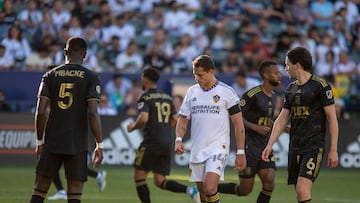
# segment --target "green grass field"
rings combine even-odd
[[[360,203],[360,170],[343,170],[339,169],[335,170],[322,169],[320,175],[313,188],[313,202],[318,203]],[[135,203],[139,203],[136,193],[133,181],[133,171],[131,167],[103,167],[107,172],[107,186],[104,192],[98,192],[95,179],[90,178],[86,184],[83,193],[83,202],[90,203],[114,203],[118,202]],[[33,186],[34,174],[34,168],[30,167],[12,167],[2,166],[0,169],[0,203],[24,203],[29,202]],[[276,187],[271,202],[282,203],[297,202],[295,196],[293,187],[286,184],[286,169],[278,169],[276,177]],[[158,189],[153,186],[152,182],[152,178],[150,175],[148,182],[153,203],[191,203],[190,198],[184,194],[178,194]],[[255,187],[252,193],[246,197],[239,197],[231,195],[220,194],[222,203],[233,203],[237,202],[246,203],[254,203],[260,188],[260,181],[256,179]],[[188,172],[186,168],[173,168],[172,174],[169,178],[177,180],[185,184],[189,185],[188,178]],[[234,182],[237,181],[237,176],[231,168],[227,168],[225,175],[225,180]],[[54,186],[51,186],[49,193],[51,196],[55,191]],[[66,201],[47,201],[45,202],[65,202]]]

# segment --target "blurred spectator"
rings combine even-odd
[[[195,16],[195,19],[190,22],[187,26],[185,26],[183,34],[189,34],[193,40],[194,41],[194,45],[199,49],[202,50],[208,47],[209,45],[209,39],[206,32],[206,26],[204,23],[203,14],[199,13],[198,12]]]
[[[203,51],[198,49],[197,49],[193,42],[193,40],[189,34],[185,34],[181,36],[180,41],[180,47],[181,47],[180,51],[180,55],[185,59],[188,66],[188,67],[192,67],[192,62],[195,57]]]
[[[172,70],[172,73],[176,74],[181,73],[188,73],[190,69],[190,65],[189,67],[185,59],[181,54],[181,46],[178,42],[174,47],[174,51],[175,51],[174,55],[171,57],[170,58],[170,66]]]
[[[315,0],[310,3],[310,8],[312,15],[314,18],[314,25],[316,26],[320,29],[320,33],[324,33],[325,30],[332,27],[332,18],[334,17],[335,13],[335,11],[334,6],[332,2],[327,0]]]
[[[151,44],[150,48],[148,49],[147,53],[144,57],[144,68],[150,68],[148,67],[156,68],[159,72],[166,73],[164,72],[168,73],[171,71],[170,66],[170,64],[167,58],[164,57],[159,50],[159,48],[158,44]]]
[[[265,1],[257,0],[245,0],[242,5],[247,15],[251,20],[253,22],[256,24],[258,20],[263,14],[266,7],[266,4],[263,2]]]
[[[174,53],[172,44],[168,39],[166,32],[164,29],[161,29],[157,30],[154,36],[152,41],[149,43],[148,48],[151,44],[155,43],[158,44],[159,48],[159,50],[163,56],[164,55],[167,58],[171,57]]]
[[[286,7],[283,0],[273,0],[270,2],[272,2],[266,9],[264,14],[262,15],[265,15],[269,22],[269,23],[280,24],[285,22],[292,21],[292,17],[290,13]]]
[[[251,22],[249,18],[244,18],[239,28],[235,30],[233,34],[234,34],[235,45],[234,45],[237,50],[241,50],[245,44],[249,42],[251,37],[251,35],[256,34],[259,32],[258,27]]]
[[[309,26],[313,24],[313,20],[311,12],[309,6],[309,0],[294,0],[292,4],[290,6],[290,12],[292,16],[293,21],[297,24],[301,24],[307,26]]]
[[[337,63],[336,64],[334,69],[333,72],[335,75],[345,75],[351,78],[356,77],[357,77],[358,73],[357,64],[353,61],[349,59],[346,52],[342,50],[339,54],[339,62]]]
[[[142,56],[138,51],[138,47],[136,43],[132,41],[128,44],[127,50],[122,53],[119,54],[116,59],[116,68],[119,72],[124,73],[140,73],[143,66],[143,60]]]
[[[48,35],[52,36],[53,39],[57,39],[58,30],[57,30],[52,21],[52,19],[51,15],[49,11],[45,10],[43,13],[43,20],[40,25],[36,28],[35,33],[33,37],[33,40],[34,44],[42,43],[42,40],[43,36]]]
[[[232,85],[233,88],[237,94],[240,99],[244,93],[253,87],[254,87],[261,84],[261,83],[258,79],[247,77],[246,72],[243,70],[238,70],[235,75],[234,82]]]
[[[123,51],[122,47],[119,45],[121,44],[120,39],[118,36],[112,36],[110,43],[105,49],[103,52],[102,57],[104,64],[104,69],[110,71],[115,71],[116,69],[116,59],[119,54]]]
[[[54,0],[53,3],[53,7],[50,11],[52,18],[53,23],[58,31],[60,31],[63,27],[65,25],[69,23],[71,18],[71,13],[67,10],[64,8],[63,1],[61,0]]]
[[[249,74],[253,74],[257,73],[257,72],[256,68],[260,61],[267,59],[270,57],[271,53],[269,49],[266,44],[262,43],[259,35],[254,33],[251,37],[251,41],[244,45],[243,49],[244,61],[247,66],[248,66],[248,70]]]
[[[96,54],[96,53],[92,52],[94,51],[88,49],[86,53],[86,56],[83,62],[84,67],[85,67],[91,70],[96,72],[100,72],[104,70],[99,66],[98,60]]]
[[[3,71],[10,70],[14,69],[15,65],[14,59],[9,55],[6,55],[6,48],[5,46],[0,44],[0,71]]]
[[[312,61],[314,65],[316,62],[316,42],[312,39],[308,37],[308,33],[304,30],[300,30],[299,33],[298,37],[290,46],[290,48],[293,48],[301,46],[302,47],[306,48],[310,52],[312,56]]]
[[[221,14],[225,19],[225,24],[229,24],[230,25],[235,27],[233,28],[238,28],[240,24],[241,21],[243,20],[245,12],[241,5],[238,1],[234,0],[228,0],[221,4],[221,10],[220,8]]]
[[[342,9],[345,9],[346,11],[346,16],[344,16],[346,19],[346,24],[347,28],[351,28],[354,24],[359,16],[359,9],[357,5],[351,0],[336,0],[334,6],[336,12],[338,12]]]
[[[80,21],[78,16],[74,15],[73,15],[70,20],[69,25],[69,35],[72,36],[83,36],[83,28],[81,26]]]
[[[325,60],[321,60],[317,62],[316,63],[314,69],[314,74],[320,77],[325,78],[332,78],[335,65],[334,52],[331,50],[329,50],[326,54]]]
[[[225,22],[223,18],[218,18],[220,19],[217,19],[214,29],[215,29],[214,35],[212,37],[210,44],[210,48],[214,50],[229,50],[234,48],[233,38],[232,38],[231,34],[227,31],[225,26]]]
[[[320,35],[319,29],[315,26],[310,26],[308,29],[308,34],[309,38],[313,39],[314,41],[315,39],[316,44],[317,44],[321,43],[322,39],[322,35]]]
[[[5,95],[6,97],[4,90],[0,89],[0,112],[11,112],[12,110],[9,104],[7,103],[5,97],[6,99]]]
[[[31,52],[30,44],[26,38],[22,36],[22,33],[19,27],[15,26],[14,26],[10,28],[8,32],[8,36],[4,38],[1,42],[6,48],[6,55],[8,54],[12,57],[14,58],[17,63],[17,65],[15,65],[20,67],[23,61],[25,60],[26,56],[30,54]]]
[[[180,7],[176,1],[173,0],[168,3],[169,9],[166,13],[165,11],[163,28],[168,32],[170,36],[175,37],[180,37],[184,30],[184,27],[192,20],[188,14],[182,9]]]
[[[179,94],[175,94],[174,96],[173,94],[173,103],[175,107],[177,113],[178,113],[181,106],[184,98],[183,96]]]
[[[159,29],[163,26],[164,18],[163,13],[163,9],[161,5],[157,3],[154,3],[152,7],[151,13],[148,14],[145,20],[146,21],[145,24],[144,28],[142,30],[142,35],[145,36],[154,36],[154,35],[158,29]]]
[[[339,46],[335,45],[333,45],[333,41],[330,35],[323,35],[322,37],[322,41],[317,46],[316,54],[317,58],[317,61],[325,61],[326,55],[330,50],[334,52],[334,60],[337,64],[339,56],[338,58],[338,56],[340,51],[341,50]]]
[[[209,25],[214,25],[216,20],[217,19],[222,15],[220,11],[220,8],[219,1],[210,1],[204,0],[206,3],[207,4],[202,7],[202,12],[207,20],[208,20]]]
[[[124,98],[127,93],[131,90],[132,86],[131,82],[121,74],[117,73],[112,76],[112,80],[108,81],[105,85],[105,90],[104,92],[109,96],[111,104],[112,107],[116,108],[119,113],[124,111],[125,106],[124,103]]]
[[[14,6],[12,0],[4,0],[3,4],[3,8],[0,12],[0,39],[1,39],[6,36],[10,27],[14,25],[18,25],[17,16],[16,11],[15,13]]]
[[[345,50],[347,53],[351,45],[352,39],[352,35],[350,31],[346,27],[346,23],[344,18],[340,16],[335,16],[332,29],[329,29],[327,33],[332,37],[335,45],[339,46],[341,50]]]
[[[139,79],[136,78],[131,80],[132,85],[130,89],[126,94],[124,100],[124,102],[127,108],[128,107],[135,106],[136,108],[137,102],[137,101],[140,97],[143,92],[143,90]],[[137,112],[137,107],[136,110]]]
[[[20,27],[26,32],[31,33],[29,34],[34,34],[37,27],[38,26],[40,25],[43,20],[42,12],[41,11],[37,9],[37,4],[35,0],[28,0],[27,3],[26,9],[20,12],[18,16],[18,19],[20,23]]]
[[[125,15],[118,15],[114,20],[115,22],[108,27],[104,29],[103,34],[102,42],[104,45],[102,46],[105,46],[109,44],[112,36],[117,36],[121,39],[121,43],[126,47],[127,47],[131,40],[135,38],[136,31],[134,26],[131,24],[127,22],[127,19]]]
[[[353,44],[351,51],[349,54],[349,58],[354,61],[358,64],[360,65],[360,39],[358,39],[354,41]],[[360,73],[360,70],[359,71]]]
[[[223,61],[221,67],[221,72],[224,73],[230,73],[232,74],[237,72],[240,70],[246,71],[246,68],[244,62],[243,64],[243,59],[241,55],[235,50],[230,50],[228,55],[227,56],[226,60]]]
[[[60,30],[58,35],[57,42],[58,43],[62,45],[64,47],[66,43],[66,40],[71,37],[69,33],[69,26],[67,25],[63,25]]]
[[[24,70],[29,71],[46,71],[48,67],[48,66],[52,65],[52,60],[50,56],[49,55],[49,48],[41,44],[39,44],[35,52],[33,52],[26,57],[24,64]]]
[[[110,116],[117,115],[117,110],[112,106],[111,105],[108,95],[106,93],[102,93],[100,96],[100,100],[98,108],[98,111],[100,115],[106,115]]]

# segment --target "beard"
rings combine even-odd
[[[281,81],[279,80],[270,80],[269,82],[272,86],[276,86],[275,87],[280,85]]]

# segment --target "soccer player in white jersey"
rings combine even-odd
[[[201,202],[214,203],[221,202],[217,192],[217,188],[219,180],[223,180],[225,166],[229,155],[230,139],[230,127],[229,116],[235,128],[235,132],[237,149],[235,165],[236,170],[241,171],[245,169],[246,165],[246,159],[244,149],[244,144],[245,136],[241,110],[239,106],[239,98],[233,89],[229,86],[218,80],[215,76],[215,68],[214,61],[208,55],[199,55],[193,62],[193,74],[198,84],[194,85],[188,89],[187,93],[179,112],[179,116],[176,127],[175,153],[180,154],[184,153],[185,149],[182,139],[186,131],[188,121],[191,120],[191,143],[190,168],[191,172],[190,181],[196,183],[200,191]]]

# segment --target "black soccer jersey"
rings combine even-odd
[[[289,84],[285,94],[284,108],[290,110],[291,114],[290,146],[290,148],[314,149],[320,147],[325,148],[326,119],[326,116],[323,107],[334,103],[333,93],[331,87],[328,82],[316,76],[312,75],[309,81],[302,85],[297,85],[296,81]]]
[[[149,112],[149,119],[144,129],[144,139],[143,143],[149,148],[156,147],[154,148],[165,147],[172,147],[173,139],[171,135],[171,118],[176,112],[174,105],[170,96],[156,89],[150,89],[142,94],[138,101],[138,108],[140,112]]]
[[[66,154],[74,154],[88,150],[88,127],[87,104],[88,100],[99,100],[100,96],[100,81],[96,74],[80,65],[72,64],[66,64],[53,69],[43,75],[38,95],[38,97],[47,97],[50,101],[50,114],[47,123],[45,133],[45,146],[51,153]]]
[[[271,97],[267,96],[262,90],[260,86],[257,86],[244,93],[241,99],[240,104],[242,110],[242,114],[245,119],[250,122],[258,125],[271,127],[272,126],[274,110],[276,99],[274,92]],[[260,154],[267,143],[269,135],[265,136],[261,135],[250,129],[245,127],[246,137],[246,144],[247,154],[250,153],[256,157],[260,156]]]

